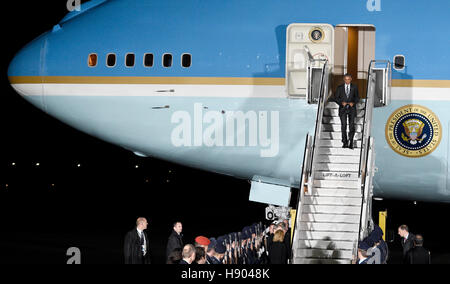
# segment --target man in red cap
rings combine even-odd
[[[204,249],[206,254],[209,244],[212,242],[209,239],[203,236],[197,236],[199,237],[195,238],[195,247],[200,247]]]

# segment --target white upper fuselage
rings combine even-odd
[[[286,93],[285,72],[286,26],[294,22],[355,23],[371,23],[377,28],[376,59],[392,59],[394,55],[404,54],[408,63],[406,70],[393,72],[392,103],[387,107],[375,109],[372,133],[376,144],[376,164],[379,169],[375,181],[375,196],[444,202],[450,202],[450,185],[448,181],[448,130],[450,98],[449,58],[444,54],[449,42],[448,31],[436,22],[447,16],[434,14],[429,22],[410,22],[411,12],[428,18],[428,8],[409,1],[383,2],[382,11],[369,12],[365,2],[360,5],[330,1],[244,1],[139,1],[118,0],[114,1],[93,1],[92,8],[66,18],[51,31],[47,32],[20,51],[11,63],[8,74],[12,86],[29,101],[56,118],[84,132],[142,155],[159,158],[184,165],[246,179],[258,176],[276,179],[280,184],[297,187],[299,183],[306,134],[314,132],[317,107],[307,103],[305,99],[289,98]],[[439,118],[443,127],[442,141],[431,154],[417,159],[396,154],[386,143],[386,121],[396,109],[409,104],[418,104],[432,110]],[[126,66],[126,57],[130,52],[135,55],[134,66]],[[407,14],[397,12],[400,2],[404,2],[404,9],[416,8]],[[153,66],[145,66],[145,54],[153,54]],[[182,67],[184,54],[192,55],[189,67]],[[107,66],[108,54],[116,54],[115,65]],[[445,2],[434,13],[448,12],[449,4]],[[89,66],[89,54],[96,54],[96,66]],[[163,67],[168,59],[165,54],[172,54],[171,67]],[[424,38],[434,39],[434,44],[426,44]]]

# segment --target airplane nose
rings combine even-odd
[[[17,53],[10,63],[8,70],[8,77],[11,85],[15,91],[32,104],[45,111],[45,105],[43,96],[44,94],[44,88],[43,84],[44,72],[45,45],[46,39],[45,35],[42,36],[29,43]]]

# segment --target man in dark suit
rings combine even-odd
[[[431,264],[430,257],[430,252],[423,247],[424,240],[423,239],[422,235],[416,234],[414,240],[414,248],[410,249],[407,255],[406,262],[408,264]]]
[[[171,234],[168,239],[168,242],[166,250],[166,258],[168,258],[171,253],[176,249],[183,249],[184,245],[182,232],[183,228],[181,222],[175,222],[173,226],[173,229]]]
[[[353,149],[354,147],[353,140],[354,142],[355,128],[355,119],[357,115],[357,104],[359,101],[359,96],[358,87],[354,84],[352,84],[352,77],[349,73],[344,76],[344,84],[338,87],[332,100],[339,105],[339,116],[341,120],[341,128],[342,136],[343,148],[348,148]],[[349,121],[349,134],[347,137],[347,116]]]
[[[151,264],[149,249],[149,240],[147,234],[143,231],[147,229],[148,223],[145,218],[139,218],[136,223],[136,228],[135,228],[126,234],[124,244],[124,250],[125,264]]]
[[[182,255],[183,259],[179,262],[179,264],[184,265],[189,265],[193,263],[195,261],[196,255],[195,247],[193,245],[189,244],[183,247]]]
[[[398,229],[398,234],[399,234],[401,238],[401,242],[403,249],[403,263],[407,263],[407,255],[410,249],[414,248],[414,240],[415,236],[411,233],[410,234],[409,229],[407,225],[401,225]]]

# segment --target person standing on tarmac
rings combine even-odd
[[[173,226],[173,229],[171,234],[168,239],[167,247],[166,252],[166,259],[168,259],[169,255],[176,249],[183,249],[184,247],[183,237],[182,232],[183,228],[181,222],[175,222]]]
[[[137,219],[135,228],[126,234],[124,244],[124,250],[125,264],[150,264],[151,262],[149,250],[149,241],[148,236],[145,232],[146,228],[147,230],[148,223],[146,219],[141,217],[142,218]]]
[[[430,252],[423,247],[424,240],[422,235],[417,234],[414,239],[414,248],[410,249],[407,255],[406,262],[408,264],[431,264],[430,253]]]
[[[269,255],[270,263],[273,264],[287,264],[288,256],[288,248],[286,247],[285,238],[285,232],[282,230],[277,230],[274,235],[272,244],[271,245],[269,249]]]
[[[410,234],[409,229],[407,225],[401,225],[398,229],[398,233],[401,238],[401,242],[403,249],[403,263],[407,265],[407,255],[410,249],[414,248],[414,240],[415,236],[411,233]]]

